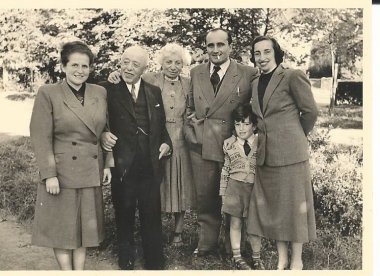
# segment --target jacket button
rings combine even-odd
[[[171,106],[170,109],[173,109],[175,107]]]
[[[93,144],[96,145],[97,145],[97,141],[94,141]]]
[[[77,142],[72,142],[72,145],[75,145],[73,146],[77,145]]]
[[[97,155],[94,155],[93,158],[96,159],[97,159]]]
[[[75,156],[73,156],[72,159],[75,160],[78,158]]]

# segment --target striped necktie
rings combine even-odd
[[[215,67],[214,65],[214,70],[210,78],[210,80],[213,86],[215,97],[218,91],[218,87],[220,80],[220,78],[218,72],[221,69],[220,66],[216,65]]]
[[[131,92],[130,92],[132,97],[135,103],[137,100],[137,98],[135,92],[135,86],[136,85],[132,84]]]

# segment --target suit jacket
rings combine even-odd
[[[78,188],[100,186],[102,182],[104,163],[104,157],[99,141],[101,133],[106,129],[107,115],[107,111],[106,92],[104,88],[97,85],[86,83],[85,97],[83,107],[70,89],[66,81],[61,83],[45,85],[40,87],[35,100],[30,125],[30,131],[32,143],[40,173],[41,180],[52,177],[57,177],[61,188]],[[112,153],[105,153],[107,162],[106,167],[111,166],[112,160]]]
[[[138,144],[137,123],[132,100],[125,82],[122,80],[117,84],[113,84],[109,82],[104,82],[100,84],[106,88],[108,95],[108,106],[110,131],[118,137],[116,144],[113,149],[115,164],[116,176],[121,180],[131,167],[136,151]],[[143,85],[145,90],[149,119],[150,130],[149,131],[149,147],[154,174],[155,181],[159,186],[162,176],[162,160],[158,160],[159,154],[159,148],[162,143],[167,143],[172,149],[172,144],[165,126],[165,114],[160,89],[150,84],[143,80],[141,80],[140,90]]]
[[[306,136],[312,129],[315,123],[318,112],[317,106],[312,93],[310,83],[307,77],[302,71],[293,69],[285,68],[280,64],[273,74],[271,79],[266,89],[263,100],[263,112],[261,112],[258,99],[258,78],[253,82],[252,95],[252,107],[254,112],[258,117],[258,147],[257,164],[261,165],[265,164],[269,166],[284,166],[308,160],[309,156],[308,148],[308,144]]]
[[[239,64],[232,59],[215,98],[212,85],[210,81],[210,77],[209,64],[201,64],[191,70],[191,83],[189,99],[189,109],[195,112],[195,116],[198,121],[197,123],[192,123],[188,121],[185,127],[185,138],[190,144],[198,144],[202,145],[202,159],[211,160],[220,162],[224,162],[223,143],[225,139],[231,136],[233,127],[233,123],[231,119],[231,113],[239,103],[248,103],[251,97],[251,83],[258,75],[258,69]]]

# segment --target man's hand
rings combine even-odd
[[[160,154],[159,155],[159,159],[160,159],[164,156],[168,156],[170,153],[170,146],[168,144],[165,143],[161,144],[161,145],[159,149]]]
[[[111,73],[109,74],[111,75],[109,75],[107,80],[112,83],[115,84],[119,83],[121,79],[121,75],[119,71],[115,71]]]
[[[103,185],[105,185],[110,184],[111,180],[112,177],[110,168],[106,168],[104,169],[103,180]]]
[[[101,145],[104,150],[108,151],[112,151],[112,149],[115,145],[118,138],[113,134],[110,132],[103,132],[101,135]]]
[[[51,194],[54,195],[58,195],[60,192],[59,182],[57,178],[58,177],[50,177],[52,178],[47,178],[45,183],[46,187],[46,191]]]

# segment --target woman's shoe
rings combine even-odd
[[[172,239],[172,244],[176,247],[180,247],[184,245],[183,242],[182,237],[182,233],[174,233],[173,240]]]
[[[251,270],[251,267],[240,257],[236,257],[238,258],[233,257],[232,260],[233,265],[233,269],[240,270]]]
[[[302,264],[298,264],[294,265],[294,264],[290,266],[290,270],[303,270],[303,264],[301,263]]]
[[[280,265],[277,266],[277,270],[284,270],[288,269],[288,263]]]

